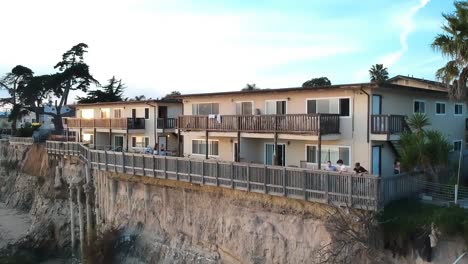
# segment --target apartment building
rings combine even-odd
[[[176,155],[178,146],[176,130],[176,124],[177,118],[182,112],[182,105],[180,100],[172,99],[163,99],[159,100],[130,101],[112,102],[108,102],[85,104],[75,104],[76,114],[75,118],[65,118],[64,123],[68,131],[76,133],[78,141],[89,144],[96,149],[101,149],[121,151],[143,152],[149,146],[154,149],[156,145],[159,150],[163,149],[170,155]]]
[[[416,112],[426,113],[434,128],[441,130],[454,145],[455,150],[462,146],[465,133],[466,105],[449,101],[447,89],[435,82],[410,77],[396,76],[386,84],[381,86],[370,83],[335,85],[325,87],[269,89],[182,95],[184,115],[179,117],[179,128],[183,137],[184,146],[183,155],[188,157],[258,163],[273,165],[319,168],[329,160],[334,163],[341,158],[346,166],[352,167],[355,162],[359,162],[373,174],[386,176],[393,174],[393,162],[398,158],[400,149],[398,141],[401,133],[408,128],[405,118]]]

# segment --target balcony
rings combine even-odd
[[[402,115],[371,115],[371,133],[374,134],[373,139],[376,140],[392,140],[397,138],[391,136],[397,136],[402,133],[406,131],[411,130],[405,120],[406,116]]]
[[[134,129],[145,129],[145,118],[110,118],[94,119],[72,118],[65,118],[63,123],[67,124],[68,128],[82,128],[95,129],[93,128],[100,129],[115,129],[119,130]]]
[[[157,121],[157,129],[163,130],[166,129],[175,129],[176,127],[177,119],[175,118],[158,118]]]
[[[318,135],[319,133],[324,134],[340,134],[340,122],[339,115],[335,114],[288,114],[286,115],[222,115],[218,118],[210,118],[207,116],[180,116],[178,125],[181,130],[190,131],[206,131],[233,132],[268,133],[281,132],[285,133],[308,134]]]

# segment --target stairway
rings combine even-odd
[[[402,151],[402,147],[399,140],[392,140],[388,141],[388,144],[394,153],[397,158],[400,158],[401,156]],[[402,133],[409,132],[411,133],[412,132],[409,126],[405,120],[404,119],[402,123],[403,131]]]

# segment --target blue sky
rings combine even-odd
[[[382,63],[389,68],[390,75],[400,74],[432,79],[436,70],[444,64],[444,59],[430,48],[430,44],[443,23],[442,12],[453,12],[453,2],[448,0],[370,0],[248,1],[128,0],[82,0],[78,7],[75,1],[53,0],[18,0],[0,2],[0,10],[10,10],[0,17],[0,25],[11,25],[2,29],[3,39],[0,45],[0,74],[19,64],[30,67],[38,74],[54,72],[53,65],[60,60],[62,53],[79,42],[85,42],[90,46],[86,59],[95,77],[102,83],[114,75],[127,83],[127,96],[144,94],[148,97],[157,98],[175,89],[185,93],[238,90],[250,82],[264,88],[295,87],[314,77],[326,76],[335,84],[368,81],[368,69],[372,64]]]

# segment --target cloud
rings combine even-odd
[[[378,61],[383,64],[387,67],[391,66],[398,62],[402,56],[408,49],[408,36],[413,32],[415,27],[414,24],[413,19],[419,10],[423,8],[427,5],[430,0],[421,0],[418,4],[410,8],[407,13],[402,16],[394,19],[400,19],[402,28],[399,39],[400,43],[400,48],[398,51],[392,52],[381,57]]]

